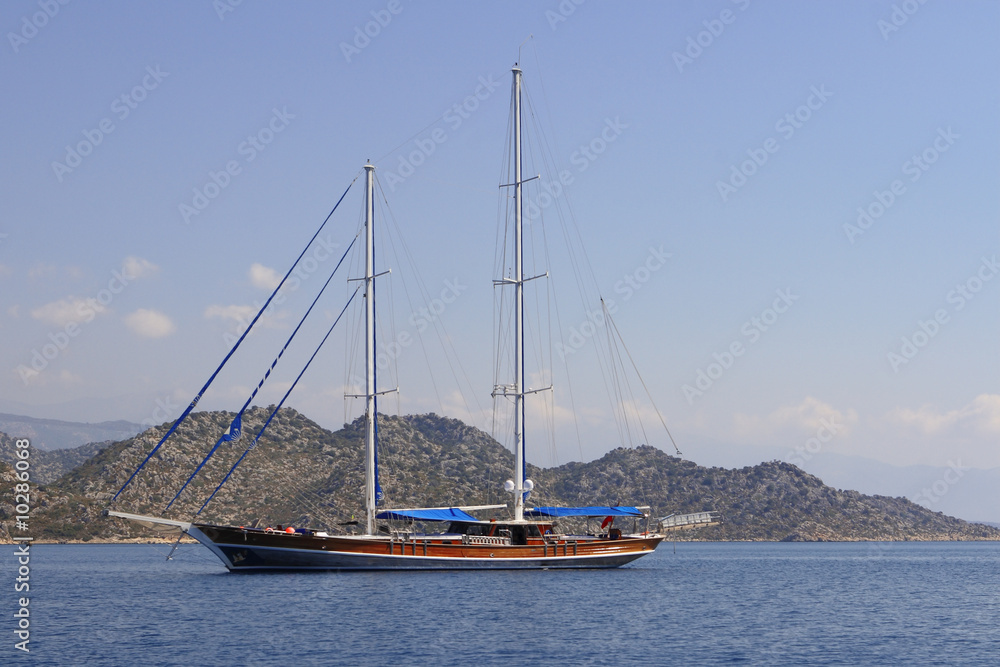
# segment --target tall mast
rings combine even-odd
[[[524,446],[524,400],[523,385],[524,375],[523,286],[522,247],[522,185],[521,160],[521,69],[516,65],[512,68],[513,76],[514,119],[514,201],[515,223],[515,338],[514,361],[515,372],[514,385],[515,415],[515,459],[514,520],[519,521],[523,520],[524,506]]]
[[[365,234],[366,238],[365,281],[365,352],[366,375],[365,398],[366,403],[365,416],[366,429],[365,436],[365,483],[366,535],[373,535],[375,531],[376,491],[376,448],[375,436],[376,414],[375,343],[374,280],[374,165],[369,163],[364,166],[366,174]]]

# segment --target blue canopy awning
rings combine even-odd
[[[381,512],[375,515],[377,519],[398,520],[444,521],[454,521],[452,520],[477,522],[479,520],[459,508],[438,508],[436,509],[413,509],[391,510]]]
[[[525,510],[524,515],[530,517],[596,517],[619,516],[642,517],[643,513],[635,507],[623,506],[587,506],[585,507],[538,507]]]

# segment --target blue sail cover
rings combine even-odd
[[[620,516],[643,517],[643,513],[635,507],[621,506],[588,506],[584,507],[538,507],[525,510],[525,516],[534,518],[541,517],[595,517]]]
[[[444,509],[413,509],[384,511],[377,514],[376,519],[398,520],[445,521],[454,521],[452,520],[477,522],[479,520],[458,508],[446,508]]]

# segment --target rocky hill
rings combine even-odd
[[[1000,529],[966,522],[929,511],[905,499],[873,496],[833,489],[794,466],[776,461],[736,470],[702,467],[647,446],[632,449],[617,448],[596,461],[542,469],[528,467],[537,488],[528,501],[533,504],[639,504],[652,506],[653,516],[711,510],[723,512],[724,525],[675,534],[678,539],[747,540],[871,540],[1000,539]],[[362,424],[359,420],[334,433],[324,429],[292,409],[282,409],[262,439],[199,518],[208,522],[238,524],[263,523],[334,528],[362,515],[363,461]],[[431,415],[379,418],[381,484],[389,507],[493,504],[509,501],[501,485],[509,476],[514,456],[488,435],[460,421]],[[165,424],[123,441],[111,444],[52,483],[33,490],[30,534],[38,540],[116,540],[148,534],[131,523],[101,516],[110,499],[170,426]],[[244,414],[242,440],[224,444],[168,512],[165,507],[235,415],[223,412],[194,413],[151,460],[114,506],[118,510],[189,520],[251,442],[270,411],[257,407]],[[0,506],[1,538],[9,529],[13,511],[7,491]],[[0,463],[0,479],[6,488],[14,483],[9,465]],[[32,467],[32,481],[40,480]]]

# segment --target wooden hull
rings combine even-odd
[[[394,539],[389,537],[335,536],[326,537],[276,533],[191,523],[188,533],[215,553],[230,571],[293,570],[412,570],[612,568],[621,566],[652,552],[663,539],[662,535],[629,536],[614,540],[566,536],[524,545],[484,544],[464,544],[461,539],[427,535],[406,539]]]

